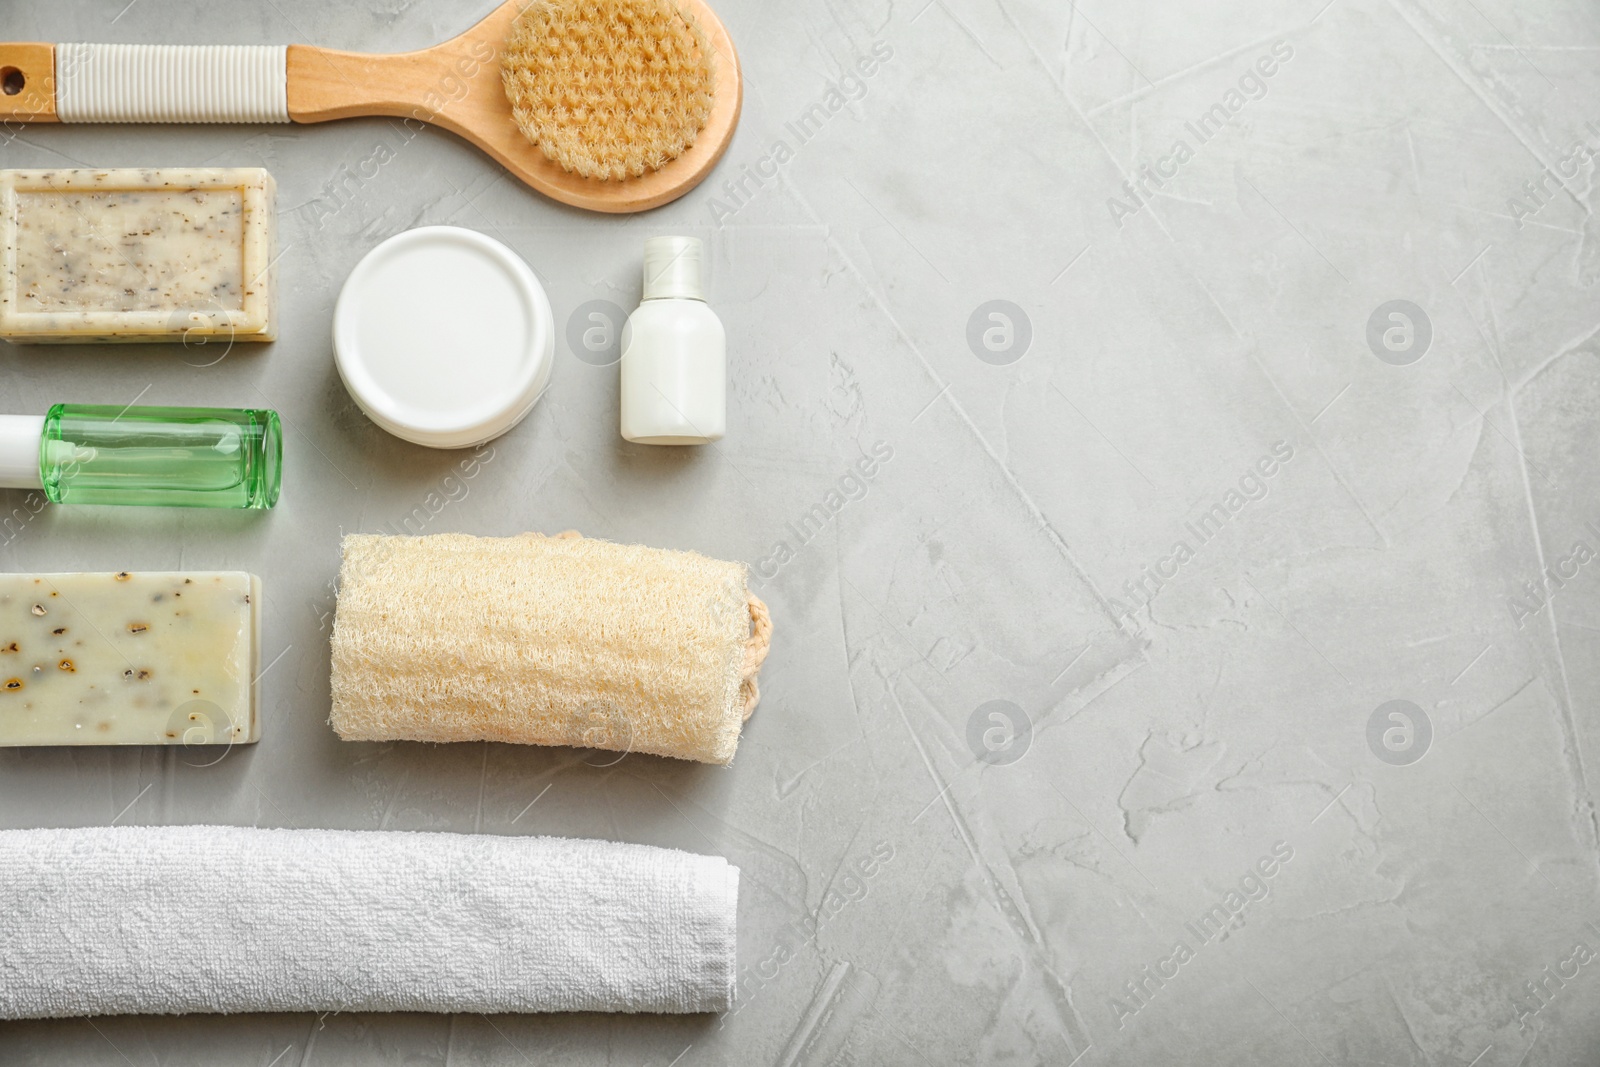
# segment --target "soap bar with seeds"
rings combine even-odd
[[[0,746],[233,744],[259,740],[256,691],[260,579],[244,572],[0,574]]]
[[[19,342],[182,341],[189,344],[272,340],[274,336],[274,181],[264,169],[173,169],[0,170],[0,338]]]

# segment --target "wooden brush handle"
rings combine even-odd
[[[448,111],[471,107],[471,98],[482,93],[501,94],[495,49],[481,39],[459,39],[422,51],[393,55],[352,53],[307,46],[199,46],[0,44],[0,122],[318,122],[358,116],[395,116],[451,127]],[[491,95],[489,106],[501,107],[499,98]]]
[[[312,123],[360,116],[386,116],[408,118],[460,132],[460,123],[450,121],[453,112],[487,108],[505,110],[496,50],[483,40],[458,38],[428,49],[403,54],[365,54],[301,45],[289,46],[287,60],[288,110],[293,122]]]
[[[380,115],[412,119],[445,128],[481,145],[500,161],[510,166],[505,151],[484,140],[482,130],[512,132],[498,61],[498,51],[520,9],[517,3],[504,3],[465,33],[438,45],[418,51],[391,55],[354,53],[301,45],[288,48],[288,105],[294,122],[313,123],[348,117]]]

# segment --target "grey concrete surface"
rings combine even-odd
[[[0,350],[6,410],[39,412],[52,400],[277,406],[289,427],[286,493],[270,515],[52,509],[6,528],[0,563],[16,570],[249,567],[267,582],[265,737],[214,765],[172,750],[0,752],[0,822],[11,826],[189,822],[589,835],[724,854],[744,869],[738,1007],[722,1018],[356,1016],[77,1020],[0,1025],[0,1061],[44,1065],[602,1064],[1575,1065],[1600,1062],[1600,945],[1595,764],[1600,735],[1600,396],[1594,158],[1600,147],[1600,12],[1574,0],[1177,0],[1167,4],[985,0],[783,4],[723,0],[749,79],[743,123],[726,159],[703,188],[634,219],[592,216],[542,200],[451,136],[374,119],[318,128],[6,129],[4,165],[262,165],[280,182],[283,331],[276,345],[213,355],[176,346]],[[493,533],[567,529],[751,561],[777,624],[764,694],[731,770],[567,750],[340,744],[327,728],[329,626],[340,532],[395,529]],[[478,228],[515,248],[544,278],[560,322],[592,300],[631,308],[643,238],[685,231],[707,239],[732,362],[727,440],[694,452],[628,446],[618,438],[616,366],[561,339],[552,391],[471,481],[449,480],[455,458],[390,439],[360,415],[335,378],[328,335],[337,288],[360,255],[386,236],[430,222]],[[7,39],[310,43],[393,52],[445,39],[489,6],[437,0],[109,0],[63,5],[0,0]],[[877,47],[872,76],[841,80]]]

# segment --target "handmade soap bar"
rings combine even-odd
[[[268,341],[274,339],[274,181],[264,169],[125,169],[117,170],[0,170],[0,338],[21,342],[157,341],[182,340],[192,344],[213,340]]]
[[[0,574],[0,746],[253,743],[259,739],[256,697],[260,579],[243,572],[121,573]]]

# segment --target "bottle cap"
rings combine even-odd
[[[0,488],[38,489],[43,487],[41,472],[40,452],[44,423],[44,416],[0,415]]]
[[[705,299],[703,280],[703,242],[693,237],[669,236],[648,239],[644,245],[642,299],[675,298]]]
[[[507,432],[526,416],[549,383],[554,359],[554,321],[546,293],[528,265],[505,245],[475,231],[449,226],[430,226],[403,232],[379,244],[358,263],[344,285],[335,309],[333,332],[336,365],[343,382],[361,410],[383,429],[413,443],[439,448],[473,447]]]

